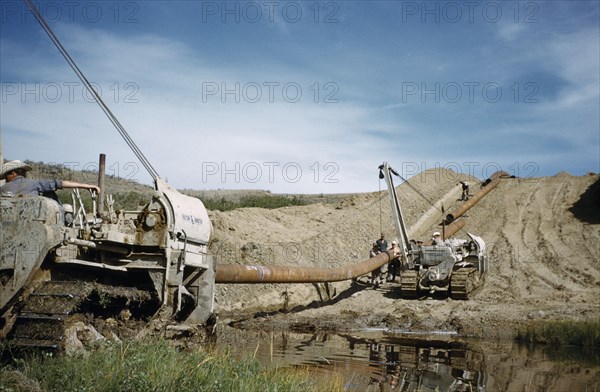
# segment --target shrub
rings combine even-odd
[[[218,199],[201,199],[207,209],[212,210],[227,211],[240,208],[255,207],[268,209],[272,209],[290,206],[296,206],[309,204],[301,197],[297,196],[289,197],[277,195],[263,195],[259,196],[247,196],[242,198],[238,201],[231,201],[224,198]]]

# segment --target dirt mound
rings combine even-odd
[[[569,172],[563,171],[561,171],[554,175],[556,176],[553,177],[570,177],[572,176]]]
[[[399,299],[396,285],[390,283],[376,290],[340,282],[329,286],[301,284],[291,285],[218,285],[216,299],[221,314],[286,309],[316,301],[330,301],[331,305],[318,307],[248,323],[271,323],[273,328],[307,325],[317,328],[341,330],[374,326],[417,329],[449,328],[476,333],[498,334],[505,328],[513,328],[521,321],[536,318],[575,318],[597,317],[600,312],[600,225],[597,220],[599,210],[597,193],[600,176],[562,176],[528,179],[505,179],[468,213],[466,230],[484,238],[490,259],[490,270],[483,289],[470,301],[458,301],[431,297],[412,301]],[[395,238],[388,195],[385,191],[355,195],[337,204],[320,204],[274,210],[250,209],[211,213],[215,231],[215,240],[211,246],[220,263],[303,265],[308,266],[338,266],[366,259],[372,243],[382,231],[389,240]],[[424,171],[397,189],[412,237],[427,240],[442,218],[460,203],[460,180],[468,180],[472,185],[472,193],[477,191],[477,179],[447,170]]]
[[[396,237],[391,218],[391,209],[387,191],[354,195],[336,204],[317,204],[271,210],[248,208],[225,212],[214,211],[210,213],[215,231],[210,248],[213,253],[217,254],[219,263],[294,265],[326,267],[354,263],[368,258],[371,245],[383,232],[390,241]],[[459,181],[464,180],[474,182],[476,179],[444,169],[433,169],[421,173],[410,180],[410,186],[403,184],[397,188],[409,227],[431,208],[439,212],[431,218],[437,222],[444,216],[441,210],[431,206],[429,201],[435,202],[445,197],[456,204],[460,194]],[[291,306],[319,298],[314,287],[310,285],[225,285],[217,287],[217,305],[221,311],[238,310],[278,309],[284,305]],[[334,288],[338,293],[349,286],[348,282],[335,283]],[[423,199],[417,192],[427,196],[428,200]]]

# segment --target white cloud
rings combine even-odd
[[[486,43],[488,52],[479,47],[453,47],[447,51],[414,52],[410,63],[399,61],[403,51],[389,51],[379,35],[361,37],[367,42],[378,42],[374,47],[357,46],[339,34],[335,50],[341,57],[325,54],[319,42],[303,42],[294,28],[285,27],[284,41],[301,42],[301,55],[277,61],[277,51],[256,48],[256,56],[266,56],[255,63],[240,63],[234,54],[218,53],[218,58],[232,58],[221,65],[192,45],[178,38],[154,33],[125,35],[94,28],[61,25],[57,32],[86,75],[101,86],[108,104],[161,175],[180,188],[266,188],[276,192],[325,192],[368,191],[376,189],[376,168],[384,159],[397,166],[404,162],[420,162],[428,168],[438,162],[498,161],[504,165],[542,158],[547,152],[534,151],[532,142],[541,136],[551,136],[560,141],[565,122],[575,115],[584,120],[584,139],[589,140],[590,124],[597,120],[598,110],[590,106],[598,100],[598,28],[582,28],[567,34],[552,34],[548,25],[538,34],[530,35],[532,26],[511,24],[498,27],[496,39]],[[123,165],[135,159],[97,106],[83,101],[79,85],[76,100],[51,103],[44,96],[38,104],[31,96],[11,96],[1,105],[4,156],[14,159],[30,159],[57,162],[95,162],[100,151],[108,154],[109,161]],[[426,73],[437,68],[433,81],[474,81],[502,83],[508,101],[510,82],[521,72],[534,72],[540,68],[572,85],[556,98],[533,105],[477,102],[421,104],[418,98],[400,104],[400,83],[404,80],[431,81]],[[55,51],[21,50],[19,37],[2,38],[2,67],[4,82],[41,82],[41,89],[55,82],[67,92],[63,83],[78,80]],[[324,80],[338,82],[338,103],[324,103]],[[293,90],[281,93],[287,82],[302,88],[302,98],[292,104]],[[238,104],[233,93],[223,93],[223,87],[233,90],[239,82]],[[520,153],[513,152],[505,139],[521,145]],[[577,157],[584,146],[574,144],[570,157]],[[201,169],[213,168],[215,163],[220,172],[207,176]],[[303,177],[295,183],[292,171],[299,166]],[[321,83],[317,103],[312,88],[315,81]],[[257,103],[249,103],[258,88],[262,93]],[[253,174],[258,166],[264,170],[258,182]],[[424,46],[439,47],[422,36]],[[39,36],[39,45],[50,44],[46,37]],[[303,64],[295,64],[290,58],[306,58]],[[234,170],[222,180],[222,169]],[[139,173],[139,180],[148,183],[149,177]],[[324,182],[328,173],[338,182]],[[127,83],[133,83],[137,90],[126,89]],[[286,163],[290,173],[281,172]],[[37,132],[35,138],[23,132]],[[348,28],[342,24],[328,28]],[[128,97],[138,103],[123,102]]]

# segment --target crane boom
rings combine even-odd
[[[408,236],[408,230],[407,230],[403,215],[393,182],[392,175],[400,176],[395,170],[389,166],[387,162],[384,162],[379,168],[380,172],[379,176],[381,179],[385,179],[390,197],[391,206],[394,224],[397,231],[404,262],[408,262],[408,253],[410,248],[410,244]]]

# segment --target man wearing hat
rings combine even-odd
[[[445,245],[440,233],[436,231],[436,232],[433,233],[432,241],[432,245],[441,246]]]
[[[0,194],[11,193],[14,195],[43,195],[50,194],[58,189],[69,188],[79,188],[92,190],[99,192],[98,186],[64,180],[36,180],[26,178],[26,173],[32,169],[31,166],[18,160],[6,162],[0,171],[0,180],[6,180],[6,184],[0,187]]]

